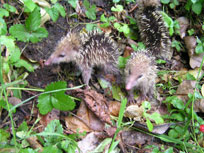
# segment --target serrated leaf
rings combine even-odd
[[[89,1],[88,0],[84,0],[83,4],[86,9],[88,9],[90,5]]]
[[[0,35],[6,35],[7,33],[7,25],[4,19],[0,17]]]
[[[38,29],[40,25],[41,21],[41,17],[40,10],[37,6],[34,10],[29,16],[26,20],[25,24],[25,28],[26,27],[28,31],[34,31]]]
[[[201,2],[197,2],[193,4],[192,7],[193,12],[197,14],[198,15],[201,13],[202,9],[202,3]]]
[[[57,9],[53,7],[51,8],[45,8],[46,11],[50,16],[53,21],[56,22],[59,16],[59,13]]]
[[[30,38],[29,38],[32,43],[35,43],[41,40],[41,38],[46,38],[48,35],[48,31],[43,27],[38,28],[35,32],[34,30],[30,35]]]
[[[2,98],[2,100],[0,100],[0,111],[2,108],[8,111],[9,112],[11,110],[8,109],[6,101],[5,102]],[[12,108],[13,105],[9,103],[8,102],[9,108]],[[11,111],[13,112],[11,113],[16,113],[16,109],[15,109]],[[0,141],[1,143],[1,139]]]
[[[184,121],[184,116],[180,113],[175,113],[170,116],[172,117],[170,118],[175,119],[179,121]]]
[[[103,13],[100,18],[101,21],[104,22],[108,22],[108,20]]]
[[[0,36],[0,44],[6,46],[6,47],[10,52],[14,50],[15,49],[15,45],[13,37],[9,36]]]
[[[170,102],[175,108],[182,109],[183,111],[184,107],[185,109],[184,102],[176,96],[170,96],[172,97],[167,97],[165,101],[163,102]]]
[[[4,16],[8,17],[9,15],[9,13],[6,9],[0,8],[0,17],[4,17]]]
[[[45,91],[51,91],[59,89],[65,89],[67,87],[67,83],[64,81],[59,81],[57,82],[53,82],[50,84],[46,86]],[[58,91],[58,93],[62,94],[63,92],[64,94],[65,90],[60,90],[62,91]]]
[[[53,7],[57,9],[61,16],[64,17],[66,16],[66,13],[64,8],[61,4],[57,3],[53,6]]]
[[[25,11],[30,12],[31,12],[35,9],[36,5],[32,0],[23,0],[24,2],[25,7],[26,5],[27,10]]]
[[[56,93],[55,98],[58,100],[52,101],[52,104],[54,107],[55,108],[62,111],[69,111],[74,109],[75,107],[75,103],[68,95],[62,94],[57,94]]]
[[[10,58],[8,59],[12,62],[10,63],[14,63],[18,61],[19,59],[20,61],[20,56],[21,54],[20,49],[16,47],[14,51],[12,51],[11,55],[10,53]]]
[[[60,120],[52,120],[47,126],[43,132],[44,134],[44,132],[47,133],[52,133],[63,134],[63,130],[62,126],[59,121]],[[50,146],[50,144],[55,145],[53,144],[57,143],[63,139],[62,137],[58,136],[52,136],[46,135],[48,136],[44,136],[44,138],[46,142],[46,146]]]
[[[4,6],[3,7],[9,11],[10,12],[15,13],[16,12],[16,8],[11,5],[10,5],[6,3],[2,5]]]
[[[88,18],[94,20],[96,20],[96,5],[92,5],[90,8],[89,7],[85,13]]]
[[[27,69],[25,70],[28,70],[30,72],[34,72],[34,69],[31,64],[30,64],[26,61],[21,59],[19,60],[15,63],[14,62],[14,66],[19,67],[23,67]]]
[[[51,102],[51,97],[47,94],[41,94],[38,98],[38,102],[37,106],[39,109],[40,113],[44,115],[47,114],[47,113],[52,111],[53,107],[52,103]]]
[[[24,25],[20,24],[16,24],[16,25],[11,26],[9,30],[9,33],[13,36],[19,40],[24,42],[28,42],[29,40],[29,35],[30,35],[27,31]]]

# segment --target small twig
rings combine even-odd
[[[130,13],[134,11],[138,6],[137,4],[131,8],[128,12]]]

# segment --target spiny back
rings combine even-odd
[[[171,45],[171,41],[169,37],[169,32],[164,22],[163,17],[160,10],[159,11],[160,4],[159,0],[137,0],[138,8],[135,15],[136,15],[137,22],[142,40],[150,51],[151,51],[153,55],[159,58],[163,58],[169,60],[171,59],[172,55]]]
[[[79,48],[79,53],[82,55],[80,61],[77,62],[82,63],[90,65],[100,65],[111,63],[117,63],[118,58],[121,53],[120,53],[118,48],[116,44],[112,38],[109,35],[102,32],[97,31],[99,30],[93,30],[95,31],[87,32],[88,33],[84,32],[80,33],[81,45],[80,50]]]

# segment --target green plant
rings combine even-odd
[[[182,46],[180,42],[176,40],[172,41],[172,47],[175,47],[178,52],[181,51],[181,46]]]
[[[202,11],[203,6],[204,2],[203,0],[188,0],[185,6],[185,9],[189,11],[192,10],[195,14],[199,15]]]
[[[85,13],[88,18],[92,20],[96,20],[96,5],[90,5],[89,1],[88,0],[84,0],[83,5],[85,6],[86,10],[86,12]]]
[[[177,0],[161,0],[161,3],[165,4],[169,4],[170,8],[172,9],[179,5],[179,1]]]
[[[44,93],[39,96],[38,99],[38,105],[37,105],[41,114],[46,114],[52,110],[54,108],[64,111],[73,110],[75,106],[75,104],[71,97],[67,95],[64,93],[67,85],[66,82],[61,81],[57,81],[59,82],[52,83],[45,88]]]
[[[204,42],[202,42],[197,36],[197,44],[195,50],[196,53],[198,54],[204,52]]]

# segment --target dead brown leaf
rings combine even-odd
[[[110,115],[118,117],[120,109],[120,107],[121,103],[116,101],[112,101],[108,103],[109,108],[110,112]]]
[[[26,139],[30,145],[33,149],[38,149],[38,152],[42,152],[43,150],[43,149],[42,145],[38,142],[38,138],[35,136],[31,136],[33,137],[30,137]]]
[[[105,122],[109,124],[112,124],[110,118],[110,113],[107,103],[106,99],[102,96],[104,95],[98,93],[94,90],[84,90],[84,101],[91,111],[98,117],[99,117],[100,120]]]
[[[57,119],[55,120],[59,120],[60,111],[56,109],[53,109],[52,111],[45,115],[43,115],[39,114],[40,118],[41,118],[39,122],[42,126],[38,129],[41,133],[44,129],[51,121]]]
[[[184,38],[184,40],[186,47],[188,51],[188,55],[191,57],[193,54],[194,56],[196,44],[196,38],[192,36],[188,36]]]

